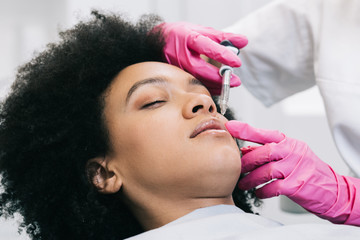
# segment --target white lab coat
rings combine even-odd
[[[360,177],[360,0],[283,0],[274,2],[240,20],[224,31],[242,34],[248,37],[250,44],[242,50],[241,57],[243,64],[241,68],[235,70],[246,87],[251,92],[266,105],[269,106],[293,94],[316,85],[318,86],[323,99],[330,128],[337,147],[342,157],[353,171],[357,177]]]
[[[279,223],[257,215],[245,213],[240,209],[234,206],[228,205],[218,205],[210,207],[198,209],[168,224],[156,229],[152,230],[146,232],[130,238],[127,240],[181,240],[189,240],[193,239],[200,240],[242,240],[254,239],[259,240],[263,239],[270,240],[308,240],[312,239],[321,240],[358,240],[360,236],[360,228],[346,225],[324,224],[309,224],[283,225]]]

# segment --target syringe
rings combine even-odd
[[[222,87],[221,94],[219,100],[220,110],[222,115],[224,115],[228,107],[229,96],[230,88],[230,82],[231,76],[233,72],[233,68],[227,65],[222,64],[219,70],[219,73],[222,77]],[[227,47],[231,50],[237,55],[239,55],[240,51],[240,50],[233,45],[230,41],[226,40],[225,40],[220,43],[220,44]]]

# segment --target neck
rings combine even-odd
[[[200,198],[184,200],[184,199],[179,200],[175,201],[173,200],[165,201],[157,199],[148,200],[146,205],[140,206],[132,206],[131,208],[135,216],[138,220],[145,230],[149,230],[160,227],[177,219],[197,209],[222,204],[230,205],[234,205],[232,197],[228,196],[229,197],[217,198]]]

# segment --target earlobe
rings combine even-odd
[[[117,175],[113,172],[108,170],[107,165],[106,158],[100,157],[96,158],[94,158],[89,160],[86,166],[86,171],[88,178],[88,179],[92,184],[100,193],[107,194],[112,194],[117,192],[121,189],[122,183],[120,176]]]

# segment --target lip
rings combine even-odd
[[[219,121],[215,119],[209,119],[207,120],[202,122],[198,124],[190,136],[190,138],[194,138],[200,134],[206,131],[211,130],[222,130],[226,131],[226,129],[224,125]]]

